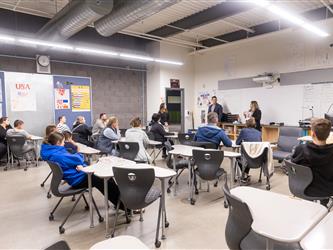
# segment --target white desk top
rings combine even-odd
[[[132,161],[118,157],[113,156],[109,156],[107,157],[103,157],[99,158],[99,161],[95,164],[93,164],[84,168],[85,169],[81,170],[87,173],[93,173],[98,169],[102,167],[107,167],[118,166],[116,167],[123,166],[129,166],[137,164],[133,161]]]
[[[111,249],[113,250],[118,249],[144,249],[148,250],[149,248],[143,243],[138,239],[132,236],[123,235],[125,236],[120,236],[102,241],[97,243],[90,248],[90,250],[94,250]]]
[[[159,145],[162,145],[162,142],[151,140],[149,140],[149,145],[155,146]],[[126,138],[125,137],[121,137],[119,140],[115,140],[111,142],[114,144],[116,144],[120,141],[125,142],[126,140]]]
[[[79,143],[76,142],[76,143],[78,146],[78,152],[84,154],[99,154],[100,152],[101,151],[87,146],[83,144]]]
[[[319,224],[312,229],[304,238],[301,242],[301,245],[304,250],[308,250],[329,249],[333,249],[333,239],[332,235],[333,223],[333,212],[330,212],[321,220]]]
[[[249,187],[237,187],[231,190],[231,194],[236,196],[247,204],[251,212],[253,219],[252,229],[256,232],[262,235],[272,239],[284,242],[298,242],[323,218],[327,213],[327,208],[317,203],[299,199],[280,194]]]
[[[39,136],[31,135],[31,140],[43,140],[44,138]]]
[[[296,140],[300,141],[307,142],[312,142],[313,140],[312,136],[302,136],[304,137],[300,137]],[[332,131],[327,139],[326,143],[329,144],[333,144],[333,133]]]
[[[178,138],[178,133],[174,132],[169,132],[174,134],[166,135],[165,134],[165,138],[175,139]]]

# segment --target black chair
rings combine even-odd
[[[12,135],[6,137],[7,143],[9,147],[10,151],[14,158],[18,160],[18,165],[20,165],[20,160],[26,160],[26,163],[24,169],[26,171],[28,167],[28,161],[32,161],[28,157],[30,153],[32,153],[37,167],[37,158],[36,154],[35,149],[32,145],[27,145],[25,136],[21,135]],[[12,160],[11,165],[13,165],[13,161]]]
[[[139,144],[136,142],[128,142],[120,141],[118,142],[120,157],[130,160],[135,161],[135,157],[136,158],[139,151]],[[137,162],[140,163],[145,163],[143,162]]]
[[[70,250],[70,248],[67,242],[63,240],[59,241],[44,249],[47,250]]]
[[[221,167],[224,157],[224,152],[219,150],[193,150],[193,157],[195,164],[197,167],[195,171],[195,175],[198,175],[201,179],[206,181],[219,180],[221,176],[226,174],[225,170]],[[194,178],[195,193],[198,194],[197,183],[196,178]],[[209,191],[209,186],[208,184],[208,190],[206,191]]]
[[[206,149],[217,149],[216,144],[210,142],[206,142],[192,141],[190,145],[191,146],[200,147]]]
[[[155,160],[157,158],[162,151],[164,147],[163,143],[160,145],[153,146],[160,151],[155,155],[155,159],[154,158],[153,162],[155,165]],[[149,140],[153,140],[153,141],[155,140],[155,136],[153,132],[149,131],[147,133],[146,131],[147,137],[148,135]],[[151,155],[155,152],[151,152],[150,156],[153,156]],[[152,147],[150,146],[148,145],[148,147]]]
[[[157,224],[155,241],[155,245],[157,248],[160,247],[161,243],[159,240],[159,230],[160,226],[162,209],[161,202],[161,190],[152,186],[155,180],[155,176],[154,169],[150,168],[125,168],[113,167],[114,176],[115,180],[118,185],[120,191],[120,195],[116,210],[116,216],[113,228],[112,237],[114,237],[115,229],[118,217],[118,212],[121,201],[123,203],[125,208],[133,210],[140,210],[148,206],[158,199],[160,199]]]
[[[292,153],[294,148],[300,143],[297,139],[301,136],[302,132],[302,128],[297,127],[293,127],[283,126],[279,128],[279,136],[277,146],[277,150],[273,150],[273,159],[280,161],[278,162],[283,162],[286,158],[290,157]]]
[[[266,238],[258,234],[252,230],[251,226],[253,222],[253,218],[251,213],[247,204],[238,198],[232,195],[227,185],[227,180],[223,187],[224,194],[225,194],[229,209],[228,217],[225,229],[225,237],[228,247],[233,250],[236,249],[245,249],[249,250],[258,249],[266,249]],[[271,240],[273,245],[273,249],[279,249],[283,250],[292,249],[296,250],[301,248],[298,243],[289,244],[278,242]]]
[[[185,145],[191,145],[192,142],[194,138],[195,134],[187,133],[178,133],[178,139],[180,143],[180,144]]]
[[[289,160],[285,160],[285,165],[287,169],[288,173],[289,187],[290,192],[295,196],[305,200],[314,201],[328,199],[332,198],[329,196],[320,197],[308,196],[305,192],[306,188],[311,184],[313,180],[313,176],[312,171],[309,167],[304,166],[293,163]]]
[[[89,208],[87,201],[84,195],[88,190],[86,188],[80,189],[75,189],[70,186],[66,184],[62,184],[63,176],[63,172],[61,168],[57,163],[49,161],[47,161],[52,171],[51,190],[52,194],[56,197],[59,197],[60,199],[54,208],[51,212],[49,216],[49,220],[52,221],[54,220],[54,213],[60,204],[62,202],[63,198],[71,196],[78,195],[78,197],[69,213],[59,227],[59,233],[62,234],[65,232],[65,228],[63,227],[66,222],[73,212],[78,203],[82,197],[86,205],[85,209],[88,210]],[[102,216],[101,216],[97,207],[94,198],[93,200],[93,204],[97,212],[99,218],[99,222],[103,222],[104,220]]]
[[[120,129],[119,128],[121,137],[125,137],[125,134],[127,129]]]
[[[260,168],[260,173],[258,182],[261,183],[262,181],[262,174],[264,170],[264,167],[267,162],[268,148],[265,148],[262,153],[262,154],[255,158],[253,158],[247,154],[246,150],[244,148],[243,144],[241,144],[241,162],[242,168],[241,166],[242,174],[243,177],[244,173],[244,172],[246,168],[247,167],[251,169],[256,169]],[[270,177],[268,173],[266,173],[266,190],[270,190]]]

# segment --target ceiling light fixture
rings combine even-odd
[[[145,61],[154,61],[154,59],[150,57],[142,56],[131,54],[129,54],[121,53],[120,56],[121,57],[132,59],[140,60]]]
[[[0,40],[2,41],[13,42],[16,40],[14,39],[16,38],[5,35],[0,35]]]
[[[154,59],[155,62],[163,63],[167,64],[180,65],[180,66],[184,64],[181,62],[167,60],[161,59]]]
[[[38,40],[24,39],[23,37],[22,39],[18,39],[19,42],[25,44],[38,45],[42,46],[51,47],[57,49],[73,50],[73,47],[68,45],[55,43],[42,41]]]
[[[99,50],[93,49],[80,47],[76,47],[75,50],[79,52],[90,54],[95,54],[107,56],[118,56],[119,54],[120,53],[112,52],[113,51]]]
[[[264,8],[278,16],[288,21],[305,29],[321,37],[326,37],[330,35],[326,32],[313,25],[301,17],[289,12],[286,10],[280,7],[275,5],[269,1],[265,0],[248,0],[251,2],[259,6]]]

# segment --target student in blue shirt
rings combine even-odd
[[[231,147],[232,143],[228,136],[225,134],[224,130],[220,128],[217,126],[218,120],[218,114],[214,112],[210,112],[207,117],[208,123],[207,125],[198,128],[197,132],[194,138],[195,141],[204,142],[210,142],[216,145],[216,150],[219,146],[222,141],[223,145],[227,147]]]
[[[43,160],[55,162],[59,164],[63,171],[63,179],[71,186],[78,189],[83,188],[88,188],[88,181],[87,174],[81,170],[86,166],[83,155],[76,153],[72,154],[68,152],[64,146],[65,141],[64,135],[58,132],[54,132],[48,136],[47,140],[48,144],[42,144],[41,149],[41,156]],[[114,205],[118,203],[117,202],[119,197],[119,190],[117,185],[111,177],[108,182],[108,198]],[[103,195],[104,192],[104,187],[103,180],[93,175],[92,176],[92,186],[97,188]],[[121,203],[121,208],[124,208]]]

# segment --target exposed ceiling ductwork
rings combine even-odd
[[[113,0],[72,0],[45,25],[36,35],[41,39],[46,39],[50,41],[55,41],[59,42],[67,39],[104,16],[111,12],[113,8]]]
[[[120,0],[118,5],[115,8],[113,12],[94,23],[95,28],[99,34],[106,37],[114,34],[126,28],[131,25],[159,12],[164,9],[180,1],[178,0],[167,0],[163,1],[159,0]]]

